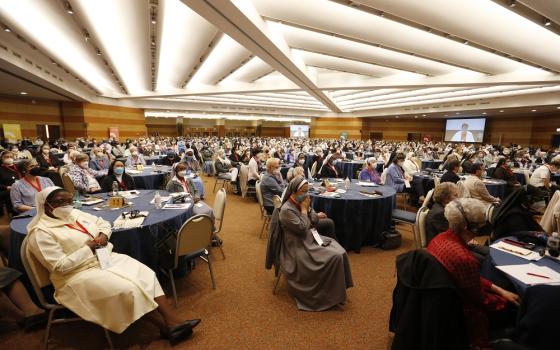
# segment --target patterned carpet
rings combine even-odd
[[[213,291],[207,266],[202,263],[189,275],[176,281],[179,299],[178,313],[185,318],[202,318],[202,322],[196,329],[192,338],[174,347],[176,349],[190,348],[203,349],[388,349],[390,342],[388,321],[395,278],[394,260],[397,255],[412,248],[413,244],[411,232],[407,226],[398,227],[403,235],[403,244],[399,250],[387,251],[364,246],[360,254],[349,253],[355,286],[349,290],[349,301],[343,309],[336,308],[325,312],[317,313],[299,311],[289,293],[285,281],[281,281],[277,295],[272,294],[274,272],[264,269],[266,238],[258,239],[262,223],[257,203],[251,198],[244,199],[229,192],[227,201],[223,235],[226,257],[225,261],[215,248],[213,258],[217,289]],[[74,324],[60,325],[53,327],[53,339],[49,349],[95,349],[106,348],[106,343],[101,329],[95,325],[79,322]],[[166,349],[170,347],[167,341],[160,339],[158,330],[146,321],[140,320],[121,335],[113,335],[114,346],[120,349]],[[26,333],[20,331],[14,323],[2,322],[0,326],[0,349],[38,349],[41,345],[43,330]],[[212,204],[214,179],[204,177],[207,194],[206,202]],[[162,281],[164,289],[168,290],[169,282]]]

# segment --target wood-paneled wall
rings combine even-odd
[[[22,137],[28,137],[33,138],[37,136],[36,126],[41,124],[56,125],[63,125],[60,112],[60,103],[55,101],[50,101],[34,100],[19,98],[8,98],[0,97],[0,124],[20,124]],[[65,131],[61,130],[62,134]]]
[[[358,117],[338,118],[326,118],[313,118],[310,127],[310,136],[313,138],[340,138],[342,132],[346,132],[349,139],[361,139],[361,130],[363,130],[363,119]]]
[[[531,144],[546,146],[551,145],[552,139],[552,135],[558,134],[557,129],[560,128],[560,111],[558,114],[547,116],[541,117],[535,116],[533,124],[532,133]]]
[[[107,138],[109,134],[109,127],[115,127],[119,129],[119,136],[121,139],[146,136],[147,134],[145,118],[143,109],[86,103],[83,106],[84,121],[87,126],[87,133],[88,137],[99,138]]]
[[[363,118],[363,133],[365,138],[369,138],[369,132],[378,132],[383,133],[383,139],[387,140],[406,141],[408,137],[408,133],[421,133],[423,136],[431,134],[434,140],[442,140],[444,134],[445,122],[443,119],[404,119],[406,118],[395,119]]]
[[[161,136],[177,136],[176,118],[162,118],[146,117],[145,121],[148,134],[151,136],[157,134]]]
[[[530,117],[525,118],[515,117],[503,117],[501,118],[487,118],[485,133],[485,142],[497,144],[501,141],[501,144],[505,144],[516,143],[524,145],[532,144],[532,133],[534,118]]]

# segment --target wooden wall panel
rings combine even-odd
[[[346,132],[348,135],[348,139],[361,139],[361,130],[363,130],[363,123],[362,118],[357,117],[341,118],[329,118],[326,117],[322,118],[313,118],[310,127],[310,137],[315,138],[340,138],[341,132]]]
[[[261,136],[264,137],[284,137],[285,133],[285,128],[283,127],[262,127],[261,132]]]
[[[522,117],[504,117],[500,118],[488,118],[486,122],[485,141],[494,144],[498,144],[501,139],[501,144],[508,145],[506,144],[515,143],[523,145],[529,145],[531,142],[531,131],[533,126],[534,120],[532,117],[520,118]]]
[[[146,136],[147,134],[145,118],[143,109],[86,103],[83,105],[84,121],[87,126],[87,133],[88,137],[97,138],[108,138],[108,131],[110,127],[115,127],[119,129],[119,133],[120,139],[130,138],[142,136]]]
[[[538,145],[542,147],[548,147],[552,145],[552,137],[554,134],[558,134],[557,129],[560,128],[560,111],[558,114],[544,117],[535,116],[534,119],[532,130],[531,144]]]
[[[38,124],[61,125],[61,132],[63,132],[62,122],[60,114],[60,107],[59,102],[53,101],[46,101],[25,99],[0,97],[0,124],[20,124],[22,137],[28,137],[32,138],[36,137],[36,127]]]
[[[420,133],[423,135],[432,135],[434,140],[442,140],[444,133],[445,125],[445,121],[441,119],[396,119],[363,118],[364,122],[363,128],[365,137],[369,138],[369,132],[382,132],[384,140],[406,141],[409,133]]]

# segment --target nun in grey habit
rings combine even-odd
[[[280,257],[282,269],[300,310],[313,311],[322,311],[346,302],[347,298],[346,289],[353,286],[352,276],[348,259],[345,249],[340,246],[336,240],[321,235],[324,242],[330,242],[327,246],[318,246],[310,230],[319,222],[319,215],[309,206],[308,183],[303,177],[296,177],[289,184],[285,194],[279,216],[280,225],[283,231],[283,239]]]

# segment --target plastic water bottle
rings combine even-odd
[[[557,258],[560,254],[560,240],[559,233],[557,232],[553,232],[551,236],[548,237],[547,244],[547,248],[550,255],[551,256]]]
[[[348,177],[345,180],[345,185],[344,183],[345,190],[348,190],[350,187],[351,182]]]
[[[118,195],[118,191],[119,187],[117,181],[113,181],[112,186],[112,194],[113,196],[117,196]]]
[[[162,207],[161,199],[161,195],[160,195],[159,191],[157,191],[154,197],[154,204],[156,209],[161,209]]]
[[[156,170],[156,165],[154,161],[151,165],[152,172],[155,172]]]
[[[79,191],[75,191],[74,196],[74,208],[78,209],[82,207],[81,198]]]

